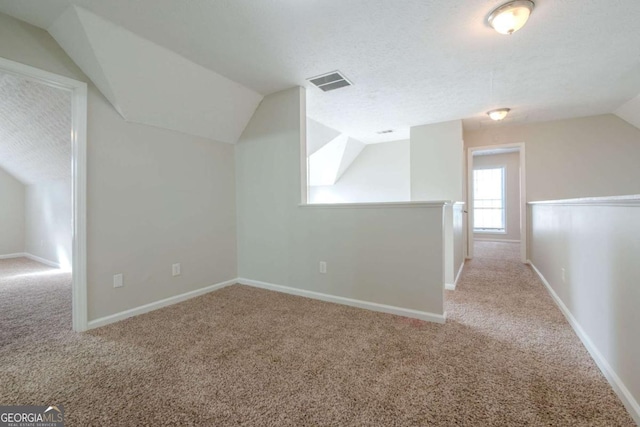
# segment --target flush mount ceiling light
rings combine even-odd
[[[492,120],[497,121],[503,120],[507,115],[510,111],[510,109],[508,108],[502,108],[500,109],[492,110],[487,112],[487,114]]]
[[[533,1],[529,0],[514,0],[516,1],[511,1],[499,7],[492,12],[488,18],[489,25],[495,29],[498,33],[508,35],[512,34],[522,28],[526,23],[535,5]]]

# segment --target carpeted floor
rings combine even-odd
[[[458,290],[446,293],[447,324],[440,325],[236,285],[205,296],[83,334],[71,333],[69,275],[46,275],[48,269],[27,259],[0,260],[0,404],[63,404],[68,426],[201,425],[301,426],[305,425],[462,426],[634,426],[632,420],[531,269],[518,262],[517,244],[478,244],[475,260],[467,262]]]

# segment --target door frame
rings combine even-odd
[[[519,170],[520,196],[520,249],[521,261],[526,264],[528,262],[527,245],[527,209],[526,186],[526,159],[525,142],[520,143],[500,144],[487,146],[469,147],[467,151],[467,205],[468,209],[467,232],[467,256],[469,259],[473,258],[474,250],[473,215],[473,156],[475,151],[482,151],[518,148],[519,152],[519,158],[520,166]]]
[[[71,136],[72,157],[71,161],[72,181],[72,308],[72,324],[73,330],[78,332],[87,330],[88,323],[87,284],[86,206],[87,180],[87,84],[83,82],[0,57],[0,70],[35,82],[71,92],[72,123]]]

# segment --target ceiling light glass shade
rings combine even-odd
[[[522,28],[526,23],[534,7],[533,1],[529,0],[515,0],[501,6],[492,12],[488,19],[488,23],[499,33],[509,35]]]
[[[503,108],[501,109],[492,110],[488,112],[487,113],[487,114],[492,120],[497,121],[503,120],[506,117],[510,110],[509,108]]]

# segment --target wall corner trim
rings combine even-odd
[[[636,423],[640,426],[640,405],[634,398],[630,392],[591,340],[564,303],[556,293],[543,275],[536,267],[531,260],[527,260],[527,262],[538,276],[546,288],[552,298],[588,351],[597,365]]]
[[[244,285],[274,291],[328,302],[390,314],[423,320],[431,322],[443,324],[446,320],[446,312],[441,315],[410,309],[353,299],[285,286],[244,278],[238,278],[237,283]]]
[[[184,293],[170,297],[130,309],[117,313],[96,319],[88,322],[88,329],[92,329],[100,327],[142,314],[182,302],[220,289],[238,283],[237,278],[219,283]]]

